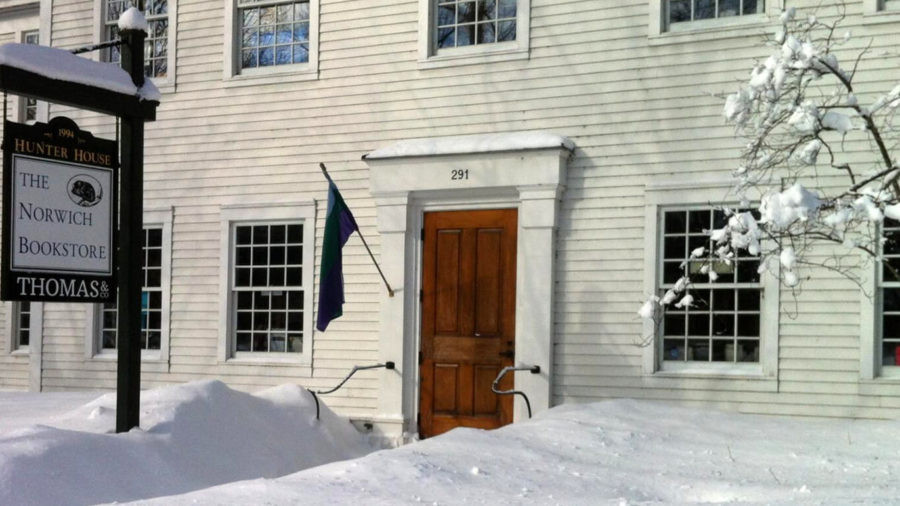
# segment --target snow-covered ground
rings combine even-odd
[[[253,395],[235,391],[218,381],[203,381],[141,393],[141,430],[115,435],[115,394],[106,394],[84,404],[84,393],[70,396],[82,399],[82,405],[62,415],[55,406],[43,414],[40,410],[54,404],[63,405],[68,394],[52,394],[47,402],[42,394],[0,394],[0,417],[6,418],[7,411],[15,414],[15,423],[7,424],[10,430],[0,433],[0,505],[46,504],[51,505],[88,504],[141,499],[191,491],[243,479],[280,476],[320,464],[364,455],[372,450],[361,435],[345,420],[323,406],[320,421],[315,420],[315,406],[309,393],[296,385],[285,385]],[[31,426],[24,428],[29,404],[33,409]],[[38,398],[26,403],[27,397]]]
[[[42,426],[0,432],[0,504],[77,504],[128,500],[152,504],[529,504],[617,504],[735,502],[795,504],[900,504],[900,423],[892,421],[825,420],[752,416],[629,400],[557,407],[526,421],[494,431],[459,429],[438,437],[394,450],[371,451],[345,420],[324,409],[322,422],[314,421],[314,407],[307,393],[291,385],[252,395],[235,392],[217,382],[202,382],[143,393],[142,430],[123,435],[106,434],[113,424],[114,397],[107,396],[62,415],[57,407],[47,417],[36,410],[50,404],[31,400],[33,423],[48,420],[57,428]],[[0,414],[5,414],[10,399],[16,399],[19,426],[28,419],[23,396],[0,395]]]

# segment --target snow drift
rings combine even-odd
[[[332,461],[361,456],[372,450],[351,424],[323,406],[320,420],[315,420],[315,405],[309,393],[296,385],[284,385],[253,395],[232,390],[219,381],[201,381],[179,386],[143,392],[141,403],[141,427],[126,434],[113,434],[115,423],[115,394],[107,394],[57,419],[54,424],[67,429],[39,425],[13,431],[0,438],[0,504],[87,504],[144,499],[165,494],[181,493],[237,480],[261,477],[273,478]]]
[[[175,497],[157,498],[147,503],[160,505],[219,504],[389,505],[402,504],[521,504],[574,505],[685,504],[732,502],[758,504],[897,504],[900,493],[900,447],[896,435],[900,426],[896,421],[823,420],[756,416],[633,400],[617,400],[585,405],[565,405],[540,413],[533,419],[490,431],[459,428],[437,437],[396,449],[373,453],[356,460],[332,463],[273,480],[259,479],[220,486]]]

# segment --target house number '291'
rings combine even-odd
[[[455,181],[460,180],[469,180],[469,169],[455,169],[451,171],[451,180]]]

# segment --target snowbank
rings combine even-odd
[[[54,425],[67,429],[38,425],[12,431],[0,437],[0,504],[91,504],[102,502],[134,500],[190,491],[237,480],[259,477],[272,478],[328,462],[361,456],[372,450],[348,422],[323,406],[320,422],[315,419],[315,406],[309,393],[296,385],[285,385],[254,395],[233,391],[219,381],[202,381],[179,386],[143,392],[141,402],[141,429],[118,435],[112,434],[115,424],[115,394],[107,394],[55,420]]]
[[[374,453],[357,460],[333,463],[274,480],[261,479],[225,485],[181,496],[156,499],[149,504],[357,504],[374,505],[426,503],[431,504],[557,504],[570,505],[727,502],[800,504],[896,504],[900,495],[900,424],[894,422],[798,419],[741,415],[621,399],[589,405],[566,405],[544,413],[532,420],[493,431],[458,429],[438,437],[397,449]]]

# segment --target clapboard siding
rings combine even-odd
[[[747,75],[752,60],[766,55],[753,29],[707,39],[647,40],[647,1],[633,0],[602,5],[590,0],[532,0],[530,59],[420,70],[417,60],[418,1],[322,1],[320,15],[319,79],[298,81],[288,74],[279,83],[236,86],[223,82],[224,13],[222,0],[187,0],[178,2],[175,92],[165,92],[156,122],[146,126],[146,208],[174,207],[171,282],[170,360],[166,363],[145,363],[144,387],[212,377],[251,391],[287,381],[328,388],[355,364],[377,361],[379,304],[385,292],[360,242],[351,239],[344,256],[347,291],[346,313],[323,334],[313,335],[313,369],[277,365],[259,366],[218,362],[220,206],[244,199],[317,203],[316,256],[321,244],[326,186],[316,165],[326,162],[378,258],[381,252],[364,153],[394,141],[416,137],[546,129],[572,138],[578,146],[569,164],[559,217],[554,318],[554,403],[579,402],[625,396],[706,405],[757,413],[883,417],[900,415],[898,399],[859,395],[859,291],[852,283],[828,272],[807,272],[812,278],[796,296],[783,289],[780,324],[778,392],[767,391],[753,381],[697,380],[645,385],[642,369],[641,324],[635,312],[643,296],[645,184],[676,176],[722,178],[736,163],[741,143],[721,118],[721,101],[710,95],[733,91]],[[85,306],[46,304],[43,387],[53,390],[115,387],[115,362],[85,357]],[[850,55],[873,37],[872,56],[864,58],[856,82],[863,104],[877,91],[893,88],[895,62],[873,55],[897,46],[896,24],[863,24],[858,1],[849,3],[846,26],[855,36],[841,56]],[[53,46],[72,47],[93,42],[93,2],[56,0],[52,12]],[[344,414],[374,415],[378,374],[362,374],[327,402]],[[52,112],[70,115],[97,135],[111,137],[116,131],[110,119],[55,106]],[[867,144],[854,141],[845,144],[861,162],[869,156]]]

